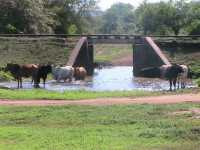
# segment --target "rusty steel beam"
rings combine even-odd
[[[24,37],[38,37],[47,36],[52,37],[50,36],[55,37],[92,37],[90,38],[94,37],[98,37],[97,36],[102,38],[103,37],[112,37],[110,36],[115,37],[138,37],[136,36],[143,37],[162,37],[160,38],[165,37],[169,37],[180,38],[189,37],[194,38],[192,37],[196,38],[200,38],[200,35],[177,35],[179,36],[171,35],[145,35],[129,34],[0,34],[0,37],[21,37],[19,36]]]

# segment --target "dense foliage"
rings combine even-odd
[[[69,33],[70,31],[75,32],[82,31],[82,17],[87,15],[89,11],[95,4],[95,0],[5,0],[0,0],[0,33],[53,33],[51,32],[59,33]]]
[[[0,0],[0,32],[3,33],[19,33],[23,32],[26,33],[48,33],[52,32],[52,26],[54,23],[51,15],[49,11],[45,6],[45,1],[41,0],[33,0],[35,1],[29,0]]]
[[[133,6],[129,4],[128,4],[119,3],[115,4],[102,15],[102,25],[100,28],[100,32],[103,33],[130,33],[131,31],[134,32],[135,27],[134,10]]]
[[[200,34],[200,1],[193,1],[189,2],[185,0],[170,0],[167,2],[150,3],[145,0],[136,10],[132,5],[123,3],[117,3],[113,5],[107,10],[103,12],[97,6],[97,0],[5,0],[0,0],[0,33],[64,33],[68,34],[79,33],[108,33],[116,34],[120,33],[154,34],[167,35],[171,34],[178,35],[182,34],[186,35],[190,35]]]
[[[94,31],[97,33],[112,33],[116,34],[120,33],[125,34],[123,33],[136,34],[146,34],[169,35],[195,35],[200,34],[200,1],[194,1],[188,2],[185,0],[170,0],[167,2],[149,3],[145,0],[138,8],[134,9],[130,4],[118,3],[111,6],[111,8],[102,13],[95,17],[97,21],[92,25],[98,29]]]

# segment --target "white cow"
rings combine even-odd
[[[65,66],[63,67],[52,67],[52,71],[53,77],[56,81],[57,79],[57,82],[60,82],[60,80],[64,80],[65,83],[67,79],[70,83],[72,81],[74,73],[74,68],[71,66]]]
[[[186,83],[188,75],[188,71],[189,71],[188,67],[185,65],[179,65],[182,67],[183,71],[183,72],[179,74],[178,79],[178,87],[179,89],[179,84],[181,84],[181,88],[185,88],[186,87]]]

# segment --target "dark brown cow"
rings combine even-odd
[[[34,64],[27,64],[23,65],[15,64],[7,64],[6,69],[5,67],[5,71],[9,71],[12,75],[18,82],[18,88],[22,88],[22,77],[32,77],[32,78],[34,82],[34,86],[37,87],[38,85],[36,81],[37,74],[38,68],[38,66]]]

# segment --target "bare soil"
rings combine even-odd
[[[0,101],[0,105],[5,105],[24,106],[46,106],[57,105],[55,106],[64,105],[88,105],[95,106],[114,105],[120,105],[139,104],[166,104],[185,103],[189,102],[192,103],[200,103],[200,94],[183,94],[179,95],[173,95],[157,96],[138,98],[100,98],[96,99],[76,100],[13,100],[1,99]]]
[[[126,55],[122,57],[115,59],[111,61],[112,65],[117,66],[132,66],[133,64],[133,56],[129,54],[127,55]]]

